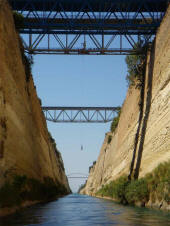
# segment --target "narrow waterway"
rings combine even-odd
[[[102,225],[109,226],[107,225],[124,226],[145,226],[143,225],[152,226],[166,226],[170,225],[170,213],[143,208],[139,208],[119,205],[111,201],[107,200],[75,194],[73,194],[59,199],[55,201],[43,204],[39,204],[22,210],[19,213],[0,219],[0,226],[25,226],[27,225],[32,226],[37,225],[48,226],[85,226]]]

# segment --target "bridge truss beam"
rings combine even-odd
[[[121,107],[42,107],[46,120],[59,123],[71,123],[69,122],[76,123],[104,123],[112,121],[115,116],[116,116],[117,112],[120,108]]]
[[[87,54],[91,55],[102,54],[100,55],[106,54],[110,55],[117,54],[126,54],[141,53],[141,49],[133,49],[137,42],[142,39],[146,43],[151,42],[159,26],[166,10],[168,0],[87,0],[9,0],[13,9],[24,15],[24,23],[19,32],[24,36],[25,44],[25,50],[31,54]]]

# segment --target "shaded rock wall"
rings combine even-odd
[[[140,100],[140,90],[133,87],[129,88],[122,109],[118,127],[114,134],[107,133],[96,164],[91,170],[86,186],[81,192],[92,195],[103,185],[117,178],[123,174],[129,174],[131,169],[132,174],[139,173],[139,177],[143,176],[147,173],[151,171],[160,163],[170,159],[170,81],[170,34],[169,30],[170,26],[170,7],[169,7],[160,27],[157,32],[156,38],[150,52],[148,52],[144,86],[143,101],[142,109],[140,106],[139,108]],[[112,134],[112,140],[110,144],[108,144],[108,137]]]
[[[0,186],[2,186],[6,179],[11,176],[16,174],[23,175],[43,181],[43,177],[49,177],[63,185],[70,191],[67,179],[65,173],[62,159],[60,153],[56,151],[49,136],[45,119],[41,109],[40,103],[36,93],[36,89],[31,74],[29,80],[26,77],[25,69],[21,55],[19,38],[15,28],[12,13],[6,0],[0,0]]]

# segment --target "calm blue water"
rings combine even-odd
[[[144,208],[140,208],[124,206],[120,205],[108,200],[105,200],[87,196],[84,196],[76,194],[72,194],[58,200],[44,204],[39,204],[25,209],[16,214],[0,219],[0,226],[20,226],[27,225],[32,226],[36,225],[47,226],[91,226],[96,225],[100,226],[102,225],[107,226],[111,225],[126,226],[147,226],[155,226],[159,225],[162,226],[166,226],[170,225],[170,212],[169,214],[165,212],[152,210]]]

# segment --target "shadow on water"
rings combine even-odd
[[[44,204],[37,205],[22,210],[16,214],[6,217],[0,219],[0,226],[32,226],[36,225],[47,226],[91,226],[95,225],[104,226],[112,225],[125,226],[160,226],[166,226],[170,225],[170,213],[159,211],[152,210],[144,208],[140,208],[125,206],[120,205],[112,201],[91,197],[81,195],[77,194],[72,194],[55,201]]]
[[[132,159],[130,167],[130,171],[129,178],[130,180],[133,174],[133,170],[134,170],[134,174],[134,178],[137,179],[139,175],[139,173],[141,162],[145,137],[147,125],[148,120],[150,111],[152,95],[152,87],[153,73],[155,57],[155,42],[152,47],[149,63],[148,68],[148,76],[146,76],[146,66],[148,65],[145,65],[145,70],[144,74],[142,78],[142,85],[140,93],[140,104],[139,106],[140,110],[138,122],[138,126],[134,141],[134,147]],[[145,111],[144,113],[145,95],[146,77],[147,79],[147,85],[146,104]],[[136,158],[136,166],[135,171],[134,169],[135,161]],[[141,130],[141,134],[140,136],[140,132]],[[138,148],[138,153],[137,151]],[[137,158],[136,156],[137,153]]]

